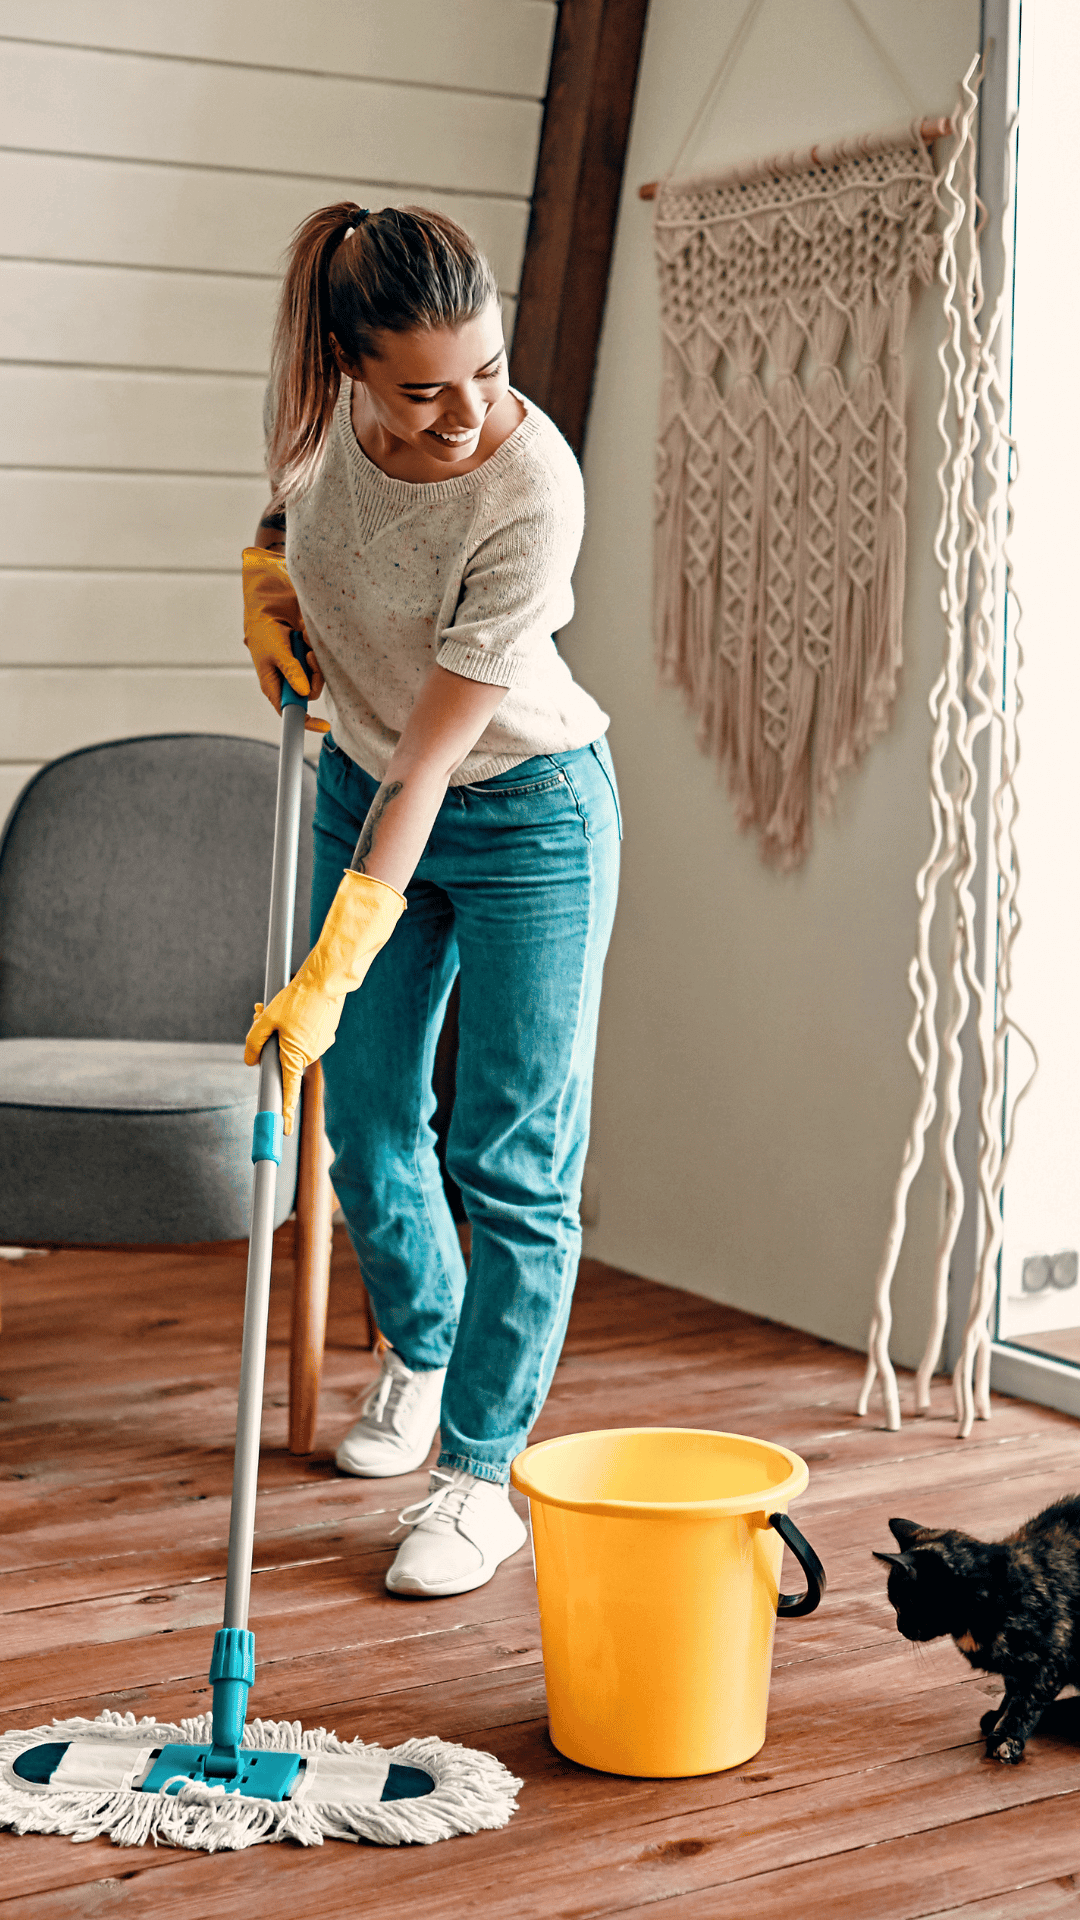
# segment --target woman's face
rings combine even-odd
[[[373,438],[375,458],[431,462],[433,477],[449,477],[477,454],[486,419],[510,390],[500,308],[493,300],[480,314],[457,327],[381,334],[378,358],[367,356],[355,367],[334,344],[340,366],[363,386],[364,443]]]

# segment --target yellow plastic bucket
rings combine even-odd
[[[753,1756],[764,1743],[775,1618],[813,1612],[825,1590],[825,1571],[785,1511],[809,1483],[806,1463],[788,1449],[739,1434],[669,1428],[630,1428],[569,1435],[527,1448],[511,1465],[512,1484],[529,1497],[551,1738],[562,1755],[594,1769],[633,1776],[682,1777],[732,1768]],[[805,1595],[778,1593],[784,1542],[797,1554],[808,1581]]]

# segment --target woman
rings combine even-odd
[[[603,713],[561,661],[551,637],[572,615],[571,577],[584,522],[580,471],[555,426],[509,386],[498,296],[488,263],[452,221],[419,209],[366,211],[346,203],[317,211],[296,234],[282,291],[268,404],[268,463],[275,500],[244,559],[245,633],[266,696],[280,709],[281,676],[308,692],[288,639],[303,617],[312,695],[327,687],[333,720],[319,762],[311,930],[316,945],[295,978],[256,1019],[246,1042],[249,1064],[278,1029],[289,1127],[304,1066],[324,1053],[327,1133],[334,1152],[333,1179],[381,1329],[381,1374],[336,1455],[340,1469],[365,1476],[403,1475],[423,1464],[438,1427],[442,1444],[428,1497],[401,1515],[408,1530],[386,1579],[392,1592],[430,1596],[473,1590],[524,1544],[526,1531],[507,1498],[509,1467],[542,1407],[564,1338],[580,1247],[579,1211],[601,975],[615,904],[621,826]],[[449,993],[461,969],[457,1094],[446,1156],[473,1230],[468,1276],[442,1183],[431,1125],[433,1060]]]

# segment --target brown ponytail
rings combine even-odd
[[[328,337],[332,331],[349,361],[378,356],[378,334],[463,325],[499,296],[491,268],[464,230],[444,216],[416,207],[368,212],[348,202],[317,210],[296,231],[289,254],[273,341],[271,372],[273,422],[267,459],[277,506],[305,490],[316,478],[342,381]]]

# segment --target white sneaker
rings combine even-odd
[[[428,1456],[438,1427],[445,1369],[410,1371],[395,1350],[383,1341],[380,1346],[381,1372],[362,1403],[361,1416],[345,1436],[336,1453],[336,1466],[344,1472],[366,1477],[388,1477],[406,1474],[420,1467]]]
[[[469,1592],[489,1582],[500,1564],[524,1546],[529,1533],[508,1499],[509,1487],[481,1479],[464,1470],[435,1469],[431,1472],[429,1497],[403,1510],[398,1523],[411,1529],[386,1576],[385,1584],[391,1592],[420,1597],[438,1597]]]

